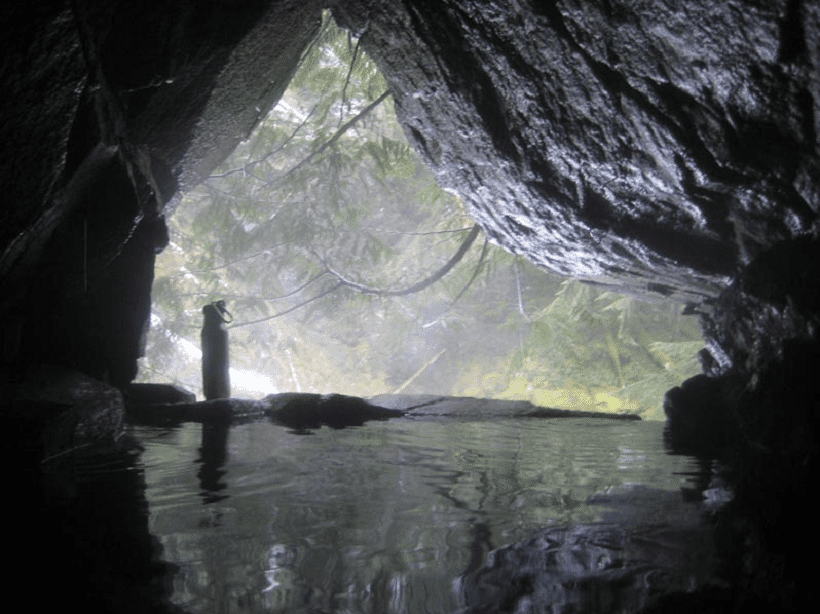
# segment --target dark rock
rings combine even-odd
[[[264,401],[237,399],[214,399],[197,402],[191,402],[129,406],[128,420],[136,423],[166,425],[187,422],[220,425],[238,424],[259,419],[265,416],[270,406]]]
[[[205,424],[235,424],[267,418],[280,425],[302,432],[327,426],[336,429],[362,425],[370,420],[383,420],[402,416],[406,412],[376,406],[358,397],[335,394],[325,395],[309,393],[281,393],[267,396],[263,400],[219,399],[196,402],[129,406],[129,419],[139,423],[162,424],[189,422],[197,422]]]
[[[16,389],[10,408],[11,431],[17,431],[18,441],[13,443],[44,459],[51,458],[81,446],[91,444],[112,442],[122,434],[124,407],[122,396],[118,389],[80,373],[53,366],[43,366],[29,372]]]
[[[545,267],[580,278],[616,283],[625,288],[700,301],[724,288],[737,268],[774,243],[810,232],[816,225],[820,188],[817,121],[820,116],[820,6],[817,2],[719,3],[696,1],[665,5],[565,0],[547,3],[522,3],[419,0],[402,4],[365,0],[337,4],[336,19],[362,36],[362,44],[388,78],[406,134],[436,171],[439,181],[461,193],[489,238]]]
[[[772,451],[799,448],[802,455],[815,455],[813,440],[804,434],[814,431],[812,400],[820,368],[820,301],[814,277],[820,242],[805,238],[780,244],[758,256],[719,297],[711,314],[702,319],[710,360],[706,360],[707,372],[714,380],[707,394],[721,398],[731,417],[732,430],[742,433],[742,439],[756,448],[761,446]],[[687,402],[693,415],[704,413],[694,398],[685,400],[678,395],[674,415],[683,416]]]
[[[665,434],[667,444],[673,452],[678,453],[711,456],[719,456],[729,442],[732,423],[729,414],[729,405],[724,397],[724,389],[719,381],[702,374],[693,377],[667,392],[664,399],[664,409],[667,419]]]
[[[406,413],[401,410],[383,408],[358,397],[336,394],[325,395],[308,393],[284,393],[266,396],[265,400],[270,406],[267,415],[276,423],[301,432],[326,426],[337,429],[363,425],[366,421],[385,420],[402,416]]]
[[[731,445],[721,456],[728,459],[735,497],[729,507],[718,515],[719,535],[734,584],[750,586],[748,601],[771,603],[773,608],[796,612],[811,606],[816,593],[813,575],[794,556],[794,543],[809,549],[818,547],[818,538],[802,529],[811,522],[811,487],[819,478],[817,432],[818,422],[815,399],[820,368],[820,347],[816,273],[817,242],[807,238],[779,244],[757,256],[715,302],[714,311],[703,319],[711,361],[707,361],[709,379],[701,377],[692,395],[669,392],[672,404],[668,430],[682,440],[689,436],[714,438],[710,420],[709,406],[725,409],[726,422],[722,422]],[[692,425],[705,425],[695,435]]]
[[[171,384],[143,383],[132,383],[125,387],[123,392],[126,405],[129,409],[134,406],[157,405],[165,405],[177,403],[193,403],[197,400],[195,394],[179,386]]]
[[[771,450],[792,448],[799,441],[802,454],[813,455],[814,445],[802,434],[813,429],[806,399],[813,398],[820,364],[820,297],[815,269],[820,255],[820,242],[808,236],[791,241],[781,242],[762,252],[740,272],[737,279],[715,300],[709,313],[701,315],[707,348],[699,355],[706,375],[697,376],[667,393],[664,406],[667,414],[669,439],[675,449],[692,450],[696,447],[713,451],[728,442],[727,435],[736,433],[735,442]]]
[[[26,535],[27,546],[15,545],[11,547],[16,563],[6,581],[14,585],[24,585],[32,569],[42,562],[42,552],[49,552],[49,563],[62,570],[49,585],[49,590],[37,595],[38,607],[46,611],[56,611],[69,602],[80,611],[91,613],[185,614],[185,610],[171,603],[173,581],[180,571],[179,566],[166,562],[162,544],[151,531],[145,471],[135,442],[127,442],[123,436],[115,445],[89,447],[36,466],[28,480],[14,485],[15,505],[9,505],[5,517],[21,535]],[[20,463],[16,458],[15,475],[21,470]]]
[[[816,405],[816,400],[820,370],[820,344],[812,340],[789,340],[783,344],[782,354],[755,378],[754,385],[745,391],[738,401],[744,410],[741,416],[742,431],[752,438],[754,447],[776,458],[784,470],[788,467],[790,473],[800,472],[817,462],[818,446],[816,435],[820,420]]]
[[[407,415],[415,417],[435,417],[462,418],[474,420],[485,420],[523,418],[596,418],[622,420],[641,420],[637,414],[616,414],[603,412],[567,410],[535,406],[527,400],[509,400],[429,395],[382,394],[370,398],[367,402],[381,407],[404,411]]]
[[[146,219],[118,233],[110,228],[117,223],[109,218],[90,221],[74,216],[54,235],[37,271],[37,283],[27,292],[27,322],[23,330],[22,362],[34,365],[45,357],[51,362],[78,370],[121,387],[133,380],[137,372],[136,358],[143,355],[151,306],[151,290],[155,255],[167,242],[167,231],[162,217]],[[118,168],[119,181],[111,181],[128,195],[125,170]],[[121,239],[124,243],[115,258],[108,250]],[[87,254],[87,260],[74,255]]]
[[[718,375],[731,371],[749,380],[783,355],[783,344],[791,340],[819,341],[820,303],[817,278],[817,257],[820,253],[820,242],[805,236],[799,240],[780,243],[760,254],[739,274],[737,280],[721,293],[712,312],[702,320],[707,346],[718,363],[710,374]]]
[[[238,423],[258,419],[264,416],[276,423],[302,433],[325,426],[335,429],[361,426],[367,422],[403,417],[484,420],[522,418],[595,418],[625,420],[640,420],[637,415],[572,411],[537,407],[526,401],[511,401],[462,397],[445,397],[430,395],[380,395],[369,399],[339,394],[295,393],[280,393],[269,395],[260,401],[236,399],[218,399],[201,402],[132,402],[129,391],[129,416],[132,421],[159,424],[194,422],[209,424]],[[132,385],[128,390],[136,389],[140,395],[149,394],[148,400],[157,397],[152,387],[143,393],[140,387],[157,385]],[[175,390],[169,391],[163,388],[159,391],[164,396],[175,396]]]
[[[0,338],[3,368],[14,370],[21,364],[58,363],[122,386],[133,380],[148,320],[154,256],[168,241],[163,217],[174,209],[176,192],[200,182],[251,130],[281,96],[320,23],[320,3],[251,1],[240,8],[222,1],[151,3],[128,1],[115,3],[51,2],[46,5],[17,2],[4,4],[1,28],[4,42],[4,57],[0,75],[6,95],[1,103],[0,145],[5,163],[0,173],[5,188],[0,225]]]

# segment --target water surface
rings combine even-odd
[[[694,458],[667,455],[662,445],[662,423],[579,419],[509,419],[477,422],[441,418],[420,420],[396,419],[343,430],[323,429],[300,435],[265,420],[226,428],[191,424],[166,428],[135,426],[132,432],[144,448],[138,463],[145,477],[149,531],[161,542],[163,560],[174,565],[171,601],[190,613],[281,612],[425,612],[490,611],[504,599],[520,611],[569,611],[581,577],[608,578],[625,570],[641,574],[629,584],[690,590],[707,580],[712,568],[711,533],[701,521],[706,508],[699,494],[710,477]],[[505,570],[503,561],[515,559],[516,570],[533,565],[519,591],[528,598],[508,595],[515,571]]]

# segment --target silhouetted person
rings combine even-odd
[[[225,307],[224,301],[217,301],[203,307],[204,321],[201,336],[203,392],[206,400],[230,397],[229,355],[228,334],[225,324],[231,321],[232,317]]]

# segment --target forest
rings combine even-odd
[[[212,175],[180,199],[169,219],[170,244],[156,261],[151,328],[145,358],[141,359],[139,381],[172,382],[201,395],[199,339],[203,305],[223,299],[234,319],[229,326],[234,396],[252,398],[283,391],[335,392],[366,397],[384,393],[455,395],[528,400],[539,406],[638,413],[645,419],[662,419],[663,392],[701,370],[695,355],[703,344],[697,318],[682,313],[681,304],[642,301],[547,272],[489,242],[471,218],[467,205],[456,195],[443,190],[404,137],[385,80],[354,38],[326,16],[319,36],[304,54],[301,65],[283,98]]]

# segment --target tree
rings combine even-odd
[[[402,136],[383,78],[355,41],[328,18],[281,102],[213,176],[185,197],[171,221],[171,245],[159,259],[154,290],[155,324],[142,377],[175,379],[191,388],[198,385],[198,364],[178,350],[198,335],[201,305],[224,298],[237,319],[231,332],[233,365],[269,376],[277,389],[333,391],[367,395],[398,390],[546,399],[541,393],[578,382],[594,405],[596,390],[623,390],[640,380],[635,364],[654,376],[667,370],[656,360],[637,361],[635,355],[658,356],[651,346],[662,327],[648,328],[631,299],[604,294],[546,273],[484,241],[457,197],[442,190]],[[661,339],[672,344],[693,339],[689,327],[680,339]]]

